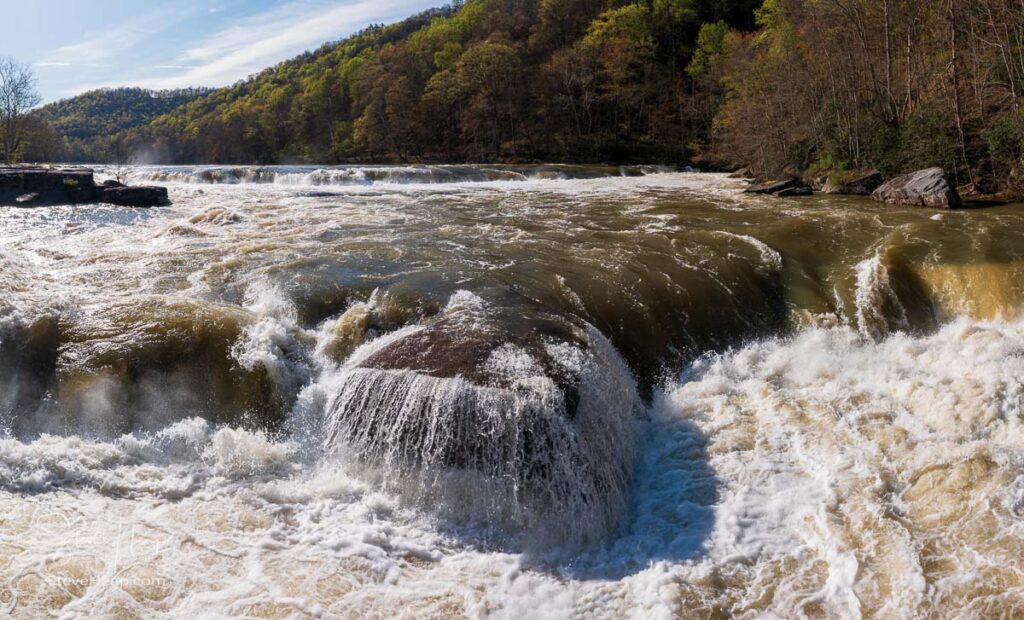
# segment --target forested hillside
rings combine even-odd
[[[711,114],[686,75],[703,22],[719,23],[740,29],[752,28],[756,0],[657,0],[633,3],[602,0],[475,0],[417,16],[395,25],[374,28],[268,70],[243,83],[189,103],[130,134],[131,143],[159,161],[241,163],[374,161],[595,160],[683,161],[693,154],[695,145],[706,141]]]
[[[168,113],[182,105],[210,93],[212,89],[194,88],[160,91],[155,91],[138,88],[116,88],[90,91],[78,96],[46,105],[35,113],[38,119],[47,123],[65,140],[64,149],[66,157],[72,159],[89,159],[89,152],[97,138],[107,138],[125,130],[146,125],[158,117]]]
[[[1024,86],[1024,3],[1017,0],[767,0],[757,14],[757,34],[716,32],[707,42],[708,58],[694,73],[721,97],[714,151],[722,160],[773,173],[787,169],[815,174],[852,168],[877,168],[887,175],[925,166],[941,166],[955,173],[961,185],[983,192],[1024,189],[1021,164],[1024,157],[1024,116],[1020,113]]]
[[[78,96],[46,105],[37,112],[61,134],[70,138],[88,139],[109,134],[146,124],[184,104],[210,93],[212,89],[197,88],[157,91],[135,88],[116,88],[90,91]]]

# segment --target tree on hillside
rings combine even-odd
[[[708,26],[690,68],[708,102],[717,106],[713,147],[720,161],[752,167],[763,173],[804,172],[814,176],[876,168],[887,176],[931,166],[944,167],[969,191],[1024,193],[1024,28],[1024,11],[1019,0],[766,0],[756,14],[759,32],[752,36],[731,32],[724,35]]]
[[[35,112],[51,124],[63,135],[69,138],[85,140],[102,139],[115,133],[143,125],[164,114],[211,93],[211,89],[195,88],[155,91],[137,88],[94,89],[71,98],[47,104]]]
[[[761,0],[468,0],[388,26],[377,26],[275,66],[244,81],[167,109],[144,91],[101,91],[43,107],[44,116],[67,141],[69,158],[108,161],[110,139],[123,131],[130,143],[168,163],[385,162],[467,161],[633,161],[677,163],[703,151],[712,134],[714,111],[730,90],[720,83],[731,64],[732,28],[753,29],[755,8]],[[692,72],[686,72],[698,50],[703,54]],[[716,24],[717,30],[701,32],[705,23]]]
[[[41,103],[41,99],[36,89],[36,78],[30,67],[9,57],[0,57],[0,157],[4,161],[10,163],[16,159],[22,143],[26,115],[33,108]]]

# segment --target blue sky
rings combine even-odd
[[[53,101],[99,87],[136,86],[159,89],[192,86],[220,86],[230,84],[273,64],[352,33],[372,23],[391,23],[430,7],[445,4],[444,0],[0,0],[3,18],[0,22],[0,56],[11,56],[34,67],[44,101]]]

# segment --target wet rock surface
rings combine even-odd
[[[151,186],[121,187],[104,187],[100,193],[100,202],[105,203],[133,207],[165,206],[170,204],[167,188]]]
[[[370,356],[361,365],[365,368],[384,370],[406,370],[437,378],[461,378],[477,386],[501,389],[515,389],[518,377],[508,373],[508,368],[492,363],[505,350],[514,350],[527,356],[536,375],[550,378],[564,402],[566,415],[573,417],[579,402],[578,377],[569,372],[554,359],[541,338],[507,332],[498,334],[486,329],[464,327],[444,320],[400,339]],[[585,342],[577,336],[572,343],[583,350]]]
[[[759,183],[752,185],[743,191],[748,194],[772,195],[779,197],[806,196],[813,194],[813,189],[800,179],[794,177],[792,178],[770,181],[763,183]]]
[[[895,178],[880,187],[872,193],[872,197],[877,201],[896,204],[937,208],[954,209],[962,207],[963,203],[955,187],[943,169],[939,168],[930,168]]]
[[[640,403],[634,379],[611,345],[592,331],[569,329],[562,339],[541,324],[520,332],[487,312],[448,311],[439,319],[373,340],[351,357],[337,379],[328,404],[325,447],[378,470],[410,500],[454,516],[450,509],[458,507],[459,520],[497,522],[516,531],[531,531],[542,522],[561,543],[572,545],[595,541],[611,530],[622,516],[630,483]],[[466,497],[467,483],[475,491]]]
[[[100,186],[96,184],[93,170],[81,167],[58,167],[6,166],[0,168],[0,206],[39,206],[63,204],[82,204],[101,203],[140,208],[170,205],[167,188],[146,186],[126,187],[117,183],[106,182]]]
[[[869,196],[884,183],[884,179],[879,171],[867,171],[869,172],[830,176],[826,178],[821,189],[822,193],[841,195],[854,195]]]

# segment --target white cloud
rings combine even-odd
[[[122,22],[113,22],[107,27],[87,33],[83,39],[75,43],[63,46],[47,54],[35,64],[39,67],[100,67],[109,66],[120,56],[129,50],[143,43],[150,37],[185,17],[187,13],[178,8],[165,7],[152,12],[134,16]]]
[[[172,62],[150,67],[163,73],[176,67],[181,72],[174,75],[149,75],[138,79],[102,84],[84,85],[71,90],[77,92],[105,86],[132,85],[160,89],[194,86],[220,86],[230,84],[306,50],[315,48],[326,42],[339,39],[372,23],[404,17],[423,8],[424,0],[363,0],[347,3],[301,0],[242,19],[238,23],[214,33],[188,47]]]

